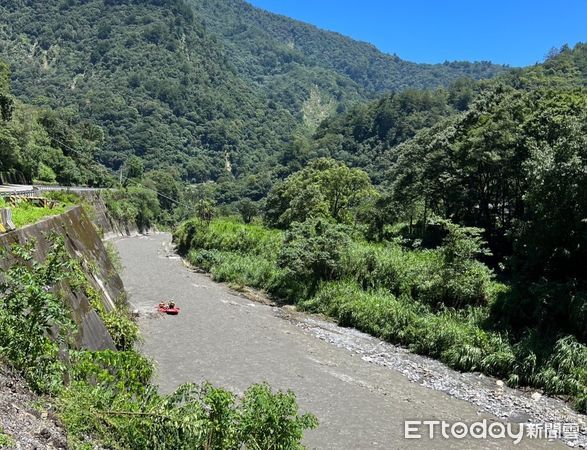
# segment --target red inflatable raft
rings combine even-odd
[[[176,306],[172,307],[169,307],[169,305],[158,305],[157,308],[159,312],[164,313],[170,315],[178,315],[180,311],[180,308]]]

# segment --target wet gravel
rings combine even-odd
[[[503,381],[477,373],[460,373],[446,366],[442,362],[415,354],[404,348],[393,345],[351,328],[343,328],[323,318],[298,312],[291,308],[280,308],[280,316],[290,321],[311,335],[361,356],[364,361],[388,368],[401,373],[411,381],[424,387],[444,392],[456,398],[461,399],[480,407],[482,411],[490,413],[500,418],[519,423],[570,423],[579,425],[579,434],[576,439],[563,439],[569,447],[587,448],[587,416],[578,413],[563,400],[546,396],[539,391],[528,389],[513,389],[506,386]]]

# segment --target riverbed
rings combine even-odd
[[[308,448],[325,449],[456,448],[565,448],[561,440],[525,439],[516,446],[511,439],[426,439],[404,439],[405,420],[439,420],[470,423],[486,420],[490,423],[567,422],[585,424],[585,417],[574,412],[562,401],[541,396],[534,392],[509,389],[497,380],[477,374],[461,374],[436,361],[422,357],[352,329],[342,328],[323,318],[253,300],[187,267],[174,251],[169,233],[115,239],[125,268],[122,277],[134,308],[138,310],[143,338],[142,351],[156,362],[156,380],[162,392],[170,392],[182,383],[207,381],[242,394],[250,384],[266,381],[275,389],[294,390],[301,410],[315,413],[321,426],[306,433],[304,441]],[[162,316],[154,312],[156,303],[172,298],[181,308],[180,316]],[[585,434],[570,445],[579,446],[587,443]]]

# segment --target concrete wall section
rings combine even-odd
[[[35,224],[8,233],[0,236],[0,247],[7,247],[14,243],[25,243],[34,240],[36,251],[35,259],[42,262],[47,255],[51,244],[48,238],[53,232],[63,237],[68,253],[80,261],[88,280],[100,295],[104,306],[108,312],[115,307],[114,302],[124,296],[124,286],[116,270],[109,259],[107,252],[94,225],[86,215],[81,207],[75,207],[60,215],[47,218]],[[78,326],[79,331],[76,342],[79,347],[95,350],[104,349],[115,349],[114,343],[103,323],[85,295],[72,292],[68,285],[62,285],[66,300],[71,308],[73,317]],[[7,269],[12,263],[10,257],[0,259],[0,267]]]

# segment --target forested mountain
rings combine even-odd
[[[315,70],[314,77],[319,81],[320,69],[327,69],[356,83],[360,89],[372,93],[413,89],[426,89],[439,87],[464,76],[476,79],[491,77],[504,70],[504,67],[486,62],[447,62],[443,64],[417,64],[402,60],[396,55],[389,55],[381,52],[371,44],[357,41],[337,33],[321,30],[314,26],[256,8],[241,0],[188,0],[205,22],[207,29],[221,36],[238,70],[252,80],[271,84],[271,79],[281,76],[295,76],[295,70],[301,68],[310,73]]]
[[[288,19],[258,10],[242,1],[122,0],[50,1],[43,2],[23,1],[1,2],[0,10],[0,54],[11,66],[14,95],[32,104],[67,110],[65,114],[79,123],[92,122],[104,128],[104,139],[94,156],[108,167],[117,170],[132,153],[143,158],[147,170],[161,168],[171,171],[176,177],[195,182],[260,172],[273,165],[296,128],[313,130],[324,118],[352,103],[384,90],[445,85],[464,74],[474,78],[493,75],[504,69],[487,63],[458,63],[435,66],[412,64],[378,52],[374,47]]]
[[[385,175],[385,169],[389,164],[389,150],[414,136],[420,130],[431,127],[443,119],[466,109],[472,99],[483,85],[470,79],[460,79],[447,89],[438,89],[434,91],[425,91],[409,90],[403,92],[387,94],[377,100],[352,107],[348,113],[332,116],[322,122],[310,140],[299,138],[285,150],[281,161],[286,167],[295,170],[300,168],[311,159],[322,156],[333,157],[355,167],[359,167],[367,171],[376,184],[383,183]]]
[[[513,93],[529,102],[527,108],[532,108],[530,97],[539,97],[548,93],[578,90],[587,85],[587,45],[579,44],[573,49],[564,46],[560,51],[553,51],[545,62],[529,68],[512,70],[492,80],[459,79],[448,87],[430,91],[407,91],[385,95],[376,100],[354,106],[346,113],[333,116],[322,122],[310,140],[299,140],[284,153],[282,160],[285,165],[298,168],[313,158],[324,156],[333,157],[355,167],[363,168],[377,184],[392,180],[396,174],[389,174],[391,166],[409,171],[414,170],[413,161],[409,163],[396,162],[405,149],[418,145],[425,136],[435,135],[453,127],[461,130],[477,126],[479,120],[496,123],[504,118],[498,112],[488,110],[487,98],[494,97],[514,120],[521,121],[527,116],[512,113],[516,103],[512,98]],[[422,133],[418,138],[402,147],[397,146],[414,137],[421,129]],[[438,127],[431,131],[423,131],[439,123]],[[498,127],[496,131],[506,132]]]
[[[10,78],[8,65],[0,59],[0,182],[25,183],[33,179],[46,182],[83,185],[107,185],[110,180],[107,170],[94,161],[94,154],[103,143],[104,136],[101,128],[89,123],[80,123],[67,111],[57,112],[48,108],[33,107],[15,99],[10,90]],[[83,148],[85,152],[79,153],[71,150],[75,148]]]
[[[109,167],[117,168],[130,153],[144,158],[147,169],[170,168],[177,176],[197,181],[218,178],[228,170],[236,174],[259,167],[273,149],[280,147],[295,125],[293,117],[286,111],[269,105],[262,92],[239,78],[232,69],[216,40],[206,32],[183,1],[109,1],[65,2],[54,0],[46,2],[4,2],[0,8],[0,52],[9,61],[13,74],[13,91],[17,96],[37,105],[68,109],[82,121],[94,121],[106,131],[104,147],[96,156]]]

